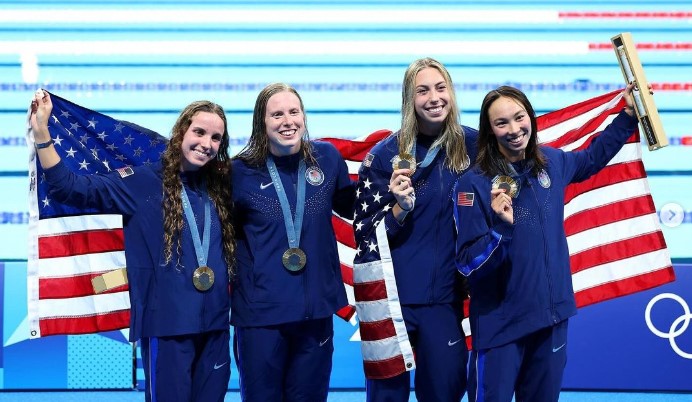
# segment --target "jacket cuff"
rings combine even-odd
[[[511,239],[513,234],[514,229],[514,225],[503,221],[496,223],[493,228],[493,232],[494,231],[499,234],[503,237],[509,239]]]

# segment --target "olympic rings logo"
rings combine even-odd
[[[688,305],[683,298],[675,294],[669,293],[663,293],[654,297],[648,304],[645,311],[645,320],[648,327],[654,334],[661,338],[668,339],[673,350],[680,356],[687,359],[692,359],[692,353],[687,353],[680,349],[676,342],[676,338],[686,331],[692,319],[692,314]],[[671,299],[677,301],[682,307],[685,313],[673,321],[667,333],[659,330],[655,327],[651,321],[651,312],[653,305],[662,299]]]

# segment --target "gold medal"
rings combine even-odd
[[[504,189],[506,194],[510,195],[510,197],[514,198],[518,195],[520,188],[519,183],[509,176],[500,175],[493,177],[492,184],[492,189]]]
[[[394,170],[399,169],[409,169],[410,171],[408,175],[409,177],[413,175],[416,170],[416,160],[412,155],[403,153],[405,154],[400,154],[395,156],[392,160],[392,166]]]
[[[206,291],[210,289],[214,283],[214,273],[212,269],[206,266],[201,266],[194,270],[193,277],[193,283],[196,289],[202,292]]]
[[[306,261],[306,254],[299,248],[290,248],[284,252],[282,256],[282,262],[286,269],[292,272],[296,272],[301,270],[305,267]]]

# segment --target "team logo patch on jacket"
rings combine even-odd
[[[474,200],[474,193],[466,192],[459,192],[457,198],[457,205],[462,206],[473,206]]]
[[[317,186],[321,185],[324,180],[324,175],[322,171],[316,166],[311,166],[306,170],[305,175],[306,181],[312,185]]]
[[[116,169],[116,170],[122,178],[124,178],[134,174],[134,173],[133,169],[129,166],[125,166],[127,167],[124,167]]]
[[[538,173],[538,180],[540,185],[544,188],[549,188],[551,184],[551,180],[547,172],[543,169]]]
[[[370,167],[372,162],[374,159],[374,155],[370,153],[368,153],[362,161],[362,166],[365,167]]]

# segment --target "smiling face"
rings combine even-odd
[[[438,135],[449,112],[450,97],[448,85],[443,76],[436,68],[427,67],[423,69],[416,75],[415,82],[415,90],[414,105],[418,121],[419,131],[424,134],[434,136]]]
[[[182,155],[181,170],[186,171],[196,171],[215,158],[218,153],[219,149],[225,130],[225,125],[223,120],[216,114],[208,112],[198,112],[190,119],[191,123],[186,132],[184,133],[181,145]]]
[[[525,158],[525,151],[532,135],[531,124],[531,120],[529,114],[521,104],[514,99],[507,97],[501,96],[494,101],[488,109],[488,117],[491,128],[497,140],[499,150],[509,162],[516,162]]]
[[[267,102],[264,120],[266,131],[269,141],[269,151],[276,156],[282,156],[294,154],[300,150],[301,140],[305,132],[305,119],[300,100],[294,93],[287,91],[283,91],[275,94],[270,97]]]

